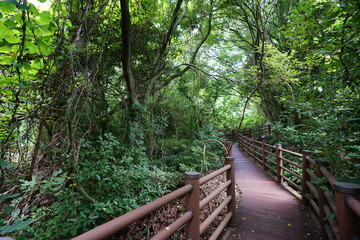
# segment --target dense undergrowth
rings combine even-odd
[[[195,139],[165,139],[162,148],[163,154],[149,159],[146,152],[127,150],[111,133],[93,142],[83,142],[80,157],[81,161],[72,170],[71,161],[67,161],[55,171],[49,172],[45,169],[34,175],[31,180],[13,179],[14,190],[1,196],[1,207],[4,213],[2,223],[1,234],[11,235],[17,239],[68,239],[145,204],[175,189],[183,184],[183,171],[201,171],[214,169],[221,166],[223,160],[221,156],[223,151],[220,145],[214,144],[208,144],[205,164],[203,160],[203,142]]]
[[[303,150],[310,150],[312,159],[319,160],[324,162],[329,170],[339,181],[350,182],[360,184],[360,147],[357,138],[359,134],[357,123],[346,121],[343,126],[333,126],[325,121],[324,126],[320,128],[315,126],[311,127],[304,125],[289,125],[278,122],[271,125],[272,131],[271,135],[267,135],[265,141],[269,144],[274,145],[281,144],[282,147],[293,152],[302,153]],[[283,152],[281,156],[301,166],[303,164],[302,159],[291,154]],[[302,169],[284,161],[282,165],[301,177]],[[299,186],[302,184],[301,180],[284,170],[284,176]],[[276,175],[276,167],[272,162],[267,163],[273,168],[268,170]],[[276,162],[275,156],[267,156],[271,161]],[[329,126],[332,126],[335,131],[330,131]],[[258,127],[252,127],[253,131],[258,129]],[[256,151],[260,154],[261,150]],[[341,124],[339,121],[337,124]]]
[[[360,147],[358,139],[359,133],[359,124],[347,121],[341,122],[336,122],[335,126],[327,121],[320,127],[309,127],[302,125],[285,126],[279,123],[273,125],[273,137],[271,141],[273,143],[281,143],[283,147],[301,153],[302,150],[310,150],[314,159],[322,160],[329,163],[329,168],[334,175],[344,180],[352,181],[351,178],[360,178]]]

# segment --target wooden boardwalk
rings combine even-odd
[[[261,169],[250,159],[237,149],[239,145],[235,144],[232,151],[235,158],[236,181],[242,193],[240,206],[237,210],[237,226],[227,239],[232,240],[236,239],[251,240],[291,240],[310,239],[314,240],[319,238],[316,234],[315,227],[311,211],[303,207],[299,201],[287,190],[280,184],[279,184],[265,172]]]

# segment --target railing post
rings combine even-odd
[[[282,174],[283,176],[283,170],[282,168],[283,164],[283,160],[281,159],[282,157],[282,152],[281,150],[282,146],[281,144],[277,144],[276,147],[276,157],[277,173],[277,182],[280,183],[283,181]]]
[[[351,196],[360,200],[360,185],[358,184],[342,182],[337,182],[333,184],[335,192],[335,197],[337,209],[337,218],[339,226],[340,232],[340,239],[343,240],[352,239],[351,236],[356,234],[357,238],[360,236],[360,219],[349,207],[346,202],[347,198],[351,197]]]
[[[256,154],[255,141],[256,140],[252,139],[252,156],[255,163],[256,161]]]
[[[236,224],[236,202],[235,183],[235,170],[234,157],[226,157],[225,160],[225,164],[227,165],[231,165],[231,168],[226,172],[227,180],[231,180],[231,184],[227,187],[227,196],[230,196],[231,194],[232,198],[231,201],[228,203],[227,208],[228,212],[232,212],[233,215],[230,221],[231,226]]]
[[[228,156],[232,156],[232,142],[228,142]]]
[[[326,196],[325,198],[324,192],[321,187],[325,185],[324,183],[318,183],[317,186],[318,199],[319,211],[319,220],[321,229],[321,233],[322,239],[328,239],[327,233],[326,231],[325,224],[326,214],[324,209],[324,205],[326,201]],[[323,166],[328,166],[328,163],[320,160],[315,160],[316,164],[316,177],[318,178],[322,178],[323,176],[320,169]]]
[[[244,138],[245,146],[245,150],[248,155],[249,153],[249,138],[247,137]]]
[[[200,201],[200,184],[199,186],[200,173],[196,172],[185,172],[185,181],[187,184],[191,184],[193,186],[193,190],[189,193],[186,196],[186,206],[187,210],[192,212],[193,216],[191,220],[186,224],[186,236],[188,239],[195,240],[199,240],[200,238],[200,207],[199,209]]]
[[[244,135],[240,134],[238,136],[238,142],[239,146],[243,149],[243,136]]]
[[[306,182],[309,181],[309,175],[306,170],[307,169],[309,168],[310,164],[310,162],[306,158],[311,156],[311,151],[305,150],[303,150],[302,153],[303,154],[302,161],[303,161],[302,168],[302,191],[301,189],[302,202],[303,204],[308,205],[309,203],[308,198],[307,200],[306,194],[309,190],[307,185]]]
[[[271,135],[271,125],[268,125],[268,135]]]
[[[262,159],[263,169],[264,171],[268,170],[268,168],[266,164],[267,164],[267,157],[266,148],[264,142],[262,142]]]

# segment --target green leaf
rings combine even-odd
[[[7,19],[4,24],[9,28],[11,29],[12,28],[16,27],[17,23],[16,25],[16,22],[12,21],[8,19]]]
[[[29,8],[29,7],[23,4],[21,4],[15,0],[6,0],[6,1],[11,3],[18,7],[19,9],[24,10],[28,10]]]
[[[23,229],[31,223],[33,222],[33,219],[29,219],[25,221],[23,221],[19,219],[13,224],[9,226],[4,226],[6,227],[2,228],[0,234],[10,233],[11,232],[18,231]]]
[[[6,116],[12,116],[14,113],[11,111],[7,111],[3,114]]]
[[[41,69],[43,66],[42,60],[38,58],[37,57],[34,61],[33,60],[31,64],[32,68],[38,69]]]
[[[11,49],[11,48],[5,41],[6,45],[1,45],[0,43],[0,52],[3,53],[10,53]]]
[[[360,154],[358,153],[349,153],[348,156],[351,157],[360,157]]]
[[[17,218],[18,215],[19,217],[19,215],[21,211],[21,210],[17,208],[18,209],[15,209],[13,210],[11,216],[12,214],[12,218]]]
[[[15,6],[9,2],[5,1],[0,1],[0,8],[1,12],[5,12],[9,13],[14,12],[15,8]]]
[[[48,46],[45,42],[41,40],[37,40],[36,43],[36,44],[40,50],[40,53],[44,54],[48,54],[51,53],[51,47]]]
[[[325,220],[327,220],[331,218],[335,218],[335,214],[333,213],[331,213],[327,215],[324,219]]]
[[[20,68],[22,67],[22,65],[18,63],[16,63],[12,61],[11,60],[11,65],[12,63],[15,67]]]
[[[0,195],[0,202],[6,199],[15,198],[21,195],[19,194],[11,194],[13,195],[7,194],[3,194],[5,195]]]
[[[320,188],[324,191],[330,190],[327,188],[329,187],[322,185],[324,186],[320,186]]]
[[[42,11],[40,15],[39,14],[40,18],[39,22],[42,26],[43,25],[50,23],[52,20],[52,18],[49,12],[47,11]]]
[[[20,38],[16,37],[15,36],[13,32],[7,26],[6,27],[4,23],[0,23],[0,39],[3,39],[10,43],[18,43],[20,40]]]
[[[323,183],[326,181],[322,178],[318,178],[312,182],[315,184],[318,184]]]
[[[39,11],[38,10],[35,6],[34,4],[30,3],[29,4],[29,11],[35,15],[33,16],[38,16],[39,15]]]

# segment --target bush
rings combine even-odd
[[[66,168],[70,164],[64,164],[65,171],[60,170],[56,171],[50,176],[34,176],[31,181],[22,181],[21,192],[10,204],[14,212],[19,212],[18,217],[7,218],[4,223],[16,223],[14,227],[10,229],[11,234],[18,239],[68,239],[93,228],[114,218],[156,199],[174,189],[181,180],[178,174],[165,171],[151,164],[146,158],[142,157],[134,165],[128,162],[130,154],[123,154],[123,158],[119,156],[120,152],[128,153],[112,136],[108,135],[93,143],[84,141],[80,159],[77,166],[72,172]],[[3,226],[0,231],[5,231]]]

